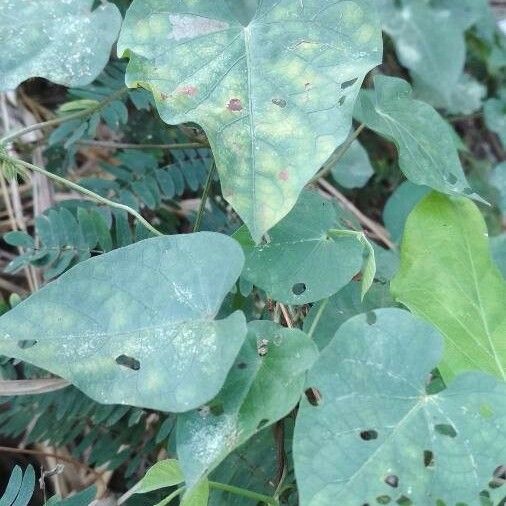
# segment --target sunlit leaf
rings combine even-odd
[[[79,86],[87,84],[94,80],[104,68],[109,58],[112,45],[115,41],[121,25],[121,16],[117,6],[108,2],[103,2],[92,12],[93,0],[38,0],[34,2],[30,0],[0,0],[0,90],[14,89],[22,82],[32,77],[42,77],[59,84],[70,86]]]
[[[372,0],[268,0],[260,2],[258,10],[247,26],[242,25],[223,1],[210,0],[173,2],[168,6],[165,0],[135,0],[128,11],[118,45],[119,54],[130,58],[127,75],[128,86],[144,86],[153,92],[162,119],[168,123],[196,122],[204,128],[216,159],[224,195],[244,220],[256,242],[293,207],[302,188],[348,135],[354,103],[364,77],[370,69],[381,62],[382,49],[379,23]]]
[[[506,283],[492,260],[486,225],[477,207],[469,200],[462,198],[450,198],[433,192],[423,199],[414,209],[407,221],[401,252],[401,267],[391,286],[394,297],[414,312],[437,326],[445,337],[445,351],[440,369],[446,381],[462,371],[477,369],[491,373],[506,380]]]
[[[506,385],[483,373],[467,373],[456,378],[445,391],[430,396],[425,389],[430,372],[437,364],[442,354],[442,339],[434,328],[405,311],[397,309],[381,309],[374,312],[377,320],[370,322],[366,315],[357,316],[342,325],[309,374],[306,386],[318,394],[302,401],[296,423],[294,446],[295,467],[301,506],[334,506],[338,504],[412,504],[416,505],[457,504],[478,504],[478,494],[487,488],[491,497],[499,500],[504,493],[500,488],[488,488],[497,469],[504,464],[506,437],[502,428],[506,420]]]
[[[236,312],[224,320],[214,320],[224,298],[239,276],[243,263],[243,255],[238,245],[231,238],[215,233],[201,233],[149,239],[81,263],[0,318],[0,353],[26,361],[52,372],[70,381],[92,398],[102,403],[121,403],[177,412],[192,409],[211,399],[219,392],[247,334],[243,313]]]

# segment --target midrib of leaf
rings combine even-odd
[[[471,251],[471,247],[466,234],[462,227],[461,221],[458,221],[459,225],[466,248],[466,253],[471,264],[472,276],[473,281],[478,303],[477,308],[479,312],[486,335],[495,361],[502,378],[506,380],[506,373],[500,361],[494,345],[486,317],[483,311],[483,307],[481,293],[479,286],[476,269]],[[478,338],[473,340],[478,341]]]
[[[256,141],[254,124],[253,105],[251,66],[251,34],[250,27],[252,26],[253,20],[249,25],[243,28],[246,58],[247,72],[247,85],[249,121],[251,144],[251,164],[252,162],[251,175],[252,184],[251,188],[253,205],[252,220],[252,228],[256,234],[257,226],[257,207],[256,190],[256,164],[255,147]]]

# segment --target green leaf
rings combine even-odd
[[[209,496],[209,483],[207,479],[203,479],[196,486],[186,493],[181,501],[180,506],[205,506],[208,504]]]
[[[247,339],[219,395],[208,405],[199,410],[181,415],[178,419],[177,436],[177,451],[187,484],[191,486],[216,467],[227,455],[257,432],[285,416],[295,407],[303,391],[305,373],[318,357],[315,344],[301,330],[284,328],[268,321],[255,321],[249,323]]]
[[[440,369],[445,380],[450,379],[459,372],[471,369],[478,369],[506,379],[506,313],[503,308],[506,297],[506,283],[491,259],[486,225],[477,207],[465,198],[450,198],[433,192],[422,200],[408,218],[401,253],[401,267],[391,286],[393,296],[411,310],[434,324],[445,337],[445,352]]]
[[[240,311],[219,322],[214,319],[226,295],[237,280],[243,264],[243,255],[238,245],[231,238],[215,233],[200,233],[189,235],[167,236],[143,241],[81,263],[0,318],[0,353],[26,361],[67,379],[97,402],[126,404],[176,412],[192,409],[210,400],[218,393],[243,343],[246,333],[245,319]],[[26,342],[36,340],[31,347],[22,347]]]
[[[15,89],[21,82],[33,77],[42,77],[59,84],[67,86],[79,86],[87,84],[94,80],[104,68],[109,58],[111,48],[116,39],[121,23],[121,14],[113,3],[103,2],[92,12],[93,0],[39,0],[35,2],[19,2],[15,0],[0,0],[0,90]]]
[[[307,383],[317,395],[301,402],[296,424],[294,440],[294,459],[301,506],[333,506],[337,504],[397,504],[434,505],[439,500],[449,504],[478,504],[478,494],[488,486],[496,469],[503,465],[506,437],[502,428],[506,414],[506,385],[485,374],[468,373],[459,377],[445,390],[435,395],[427,395],[426,387],[429,374],[441,358],[442,338],[430,325],[399,309],[381,309],[375,311],[376,323],[368,322],[366,314],[354,317],[342,326],[309,373]],[[492,497],[502,497],[501,489],[489,489]]]
[[[96,495],[97,490],[95,486],[90,486],[84,490],[69,497],[65,499],[61,499],[56,496],[52,497],[46,504],[46,506],[88,506],[93,503]]]
[[[27,248],[35,248],[35,243],[33,239],[30,235],[25,232],[21,231],[12,231],[7,233],[3,235],[3,240],[11,246]]]
[[[163,0],[135,0],[128,10],[118,44],[118,54],[130,57],[126,81],[130,87],[142,86],[152,91],[162,119],[168,123],[196,122],[205,129],[216,160],[224,196],[244,220],[256,242],[293,207],[301,190],[332,153],[346,138],[350,129],[353,106],[364,76],[381,61],[382,51],[381,34],[374,4],[371,0],[336,1],[332,0],[268,0],[261,2],[255,16],[247,26],[242,25],[223,1],[207,0],[184,0],[167,6]]]
[[[486,101],[484,107],[484,111],[485,121],[487,128],[496,133],[499,137],[503,146],[506,147],[506,91],[498,98],[493,98]]]
[[[351,189],[356,188],[361,188],[365,186],[374,173],[367,151],[358,141],[354,141],[349,147],[345,153],[337,163],[332,167],[331,172],[332,176],[337,183],[345,188]]]
[[[15,466],[11,475],[5,491],[0,500],[0,506],[27,506],[29,503],[34,491],[35,483],[35,473],[32,465],[29,465],[23,473],[19,466]]]
[[[155,464],[149,469],[141,480],[135,487],[135,493],[142,494],[163,488],[179,485],[184,481],[184,478],[178,461],[174,459],[166,459]]]
[[[431,2],[420,0],[377,0],[379,11],[382,17],[383,28],[395,42],[396,53],[402,65],[408,68],[415,83],[415,90],[421,89],[426,98],[432,98],[432,105],[448,107],[455,113],[455,102],[468,108],[470,103],[459,103],[460,98],[457,91],[467,79],[463,77],[466,52],[464,31],[480,18],[483,7],[475,0],[452,0]]]
[[[491,243],[492,255],[496,263],[504,278],[506,278],[506,234],[504,233],[500,235],[491,239]]]
[[[350,284],[331,297],[314,305],[304,320],[303,329],[315,342],[320,350],[324,348],[330,341],[336,332],[342,324],[352,317],[362,313],[371,313],[374,309],[378,309],[384,307],[394,306],[395,304],[389,293],[389,287],[380,283],[375,283],[366,296],[362,300],[362,291],[359,282],[351,282]]]
[[[21,468],[16,465],[13,470],[10,476],[5,490],[3,494],[0,498],[0,506],[11,506],[19,492],[21,485],[23,477],[23,473]]]
[[[412,98],[412,90],[409,84],[401,79],[379,75],[374,78],[375,91],[362,91],[356,104],[355,113],[356,118],[381,135],[394,142],[399,152],[399,165],[404,174],[414,183],[428,186],[444,193],[470,196],[480,199],[470,188],[459,160],[452,134],[448,125],[430,105]]]
[[[410,213],[416,205],[431,189],[424,186],[416,185],[406,180],[395,190],[386,203],[383,213],[383,220],[387,229],[390,233],[393,240],[398,243],[401,239],[403,234],[406,221]]]
[[[491,184],[495,186],[499,192],[500,199],[499,203],[499,207],[502,213],[506,216],[506,161],[496,166],[492,172],[490,180]]]
[[[301,195],[294,209],[277,225],[269,233],[269,238],[267,242],[257,245],[247,238],[240,240],[246,255],[246,260],[243,277],[266,292],[269,297],[287,304],[303,304],[323,299],[335,293],[345,286],[361,270],[365,248],[361,232],[344,231],[340,234],[336,229],[348,227],[347,217],[341,209],[315,192],[305,191]],[[240,230],[239,234],[244,234],[244,230]]]

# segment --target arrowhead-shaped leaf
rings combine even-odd
[[[445,338],[445,352],[440,369],[445,379],[449,379],[461,371],[477,369],[494,374],[506,380],[506,283],[491,258],[487,229],[479,209],[470,201],[463,198],[449,198],[441,194],[431,193],[418,204],[407,220],[402,247],[401,267],[391,286],[393,296],[415,313],[428,320],[438,327]]]
[[[417,184],[424,185],[448,194],[462,194],[478,198],[470,188],[463,171],[452,134],[449,126],[432,106],[412,98],[412,90],[409,84],[401,79],[379,75],[375,77],[375,91],[362,91],[356,104],[355,115],[359,120],[378,133],[394,142],[399,152],[399,166],[408,179]]]
[[[353,277],[359,273],[364,263],[364,243],[360,233],[338,236],[331,232],[335,229],[346,229],[349,225],[346,214],[332,202],[325,199],[314,192],[304,190],[293,210],[277,225],[269,232],[267,241],[257,245],[247,238],[237,236],[245,251],[246,259],[243,277],[258,287],[266,291],[269,297],[287,304],[303,304],[317,301],[332,295],[349,283]],[[239,234],[245,231],[240,229]]]
[[[305,373],[312,365],[317,357],[317,349],[313,342],[302,332],[296,329],[287,329],[267,321],[255,321],[248,325],[248,336],[220,394],[209,405],[197,411],[183,414],[178,418],[177,437],[177,451],[187,484],[192,485],[217,466],[226,456],[260,430],[282,418],[294,408],[301,396],[305,380]]]
[[[127,13],[118,45],[119,54],[131,57],[126,78],[129,86],[142,86],[152,90],[162,119],[168,123],[197,122],[206,131],[217,163],[224,195],[247,224],[255,241],[290,211],[303,187],[332,153],[346,138],[350,128],[354,102],[366,72],[381,62],[382,47],[379,23],[372,0],[266,0],[261,3],[254,17],[246,27],[236,19],[224,0],[184,0],[167,4],[166,0],[134,0]]]
[[[118,9],[113,3],[103,2],[92,12],[93,0],[39,0],[35,2],[28,0],[0,0],[0,90],[15,89],[21,82],[33,77],[42,77],[59,84],[70,86],[81,86],[89,83],[95,79],[106,65],[110,55],[111,48],[117,37],[122,19]]]
[[[426,387],[430,372],[438,363],[442,350],[442,340],[434,328],[399,308],[375,310],[376,323],[368,323],[366,314],[354,317],[343,325],[310,371],[307,384],[317,395],[301,402],[295,430],[294,457],[301,506],[323,506],[373,504],[396,504],[435,505],[439,499],[446,504],[479,504],[478,494],[488,487],[497,469],[504,465],[506,440],[503,428],[506,421],[506,385],[490,376],[479,373],[468,373],[459,377],[445,390],[435,395],[427,395]],[[500,488],[490,488],[490,497],[500,499],[504,493]]]
[[[149,239],[81,263],[0,318],[0,353],[29,362],[65,378],[98,402],[126,404],[176,412],[192,409],[212,399],[220,390],[244,340],[247,331],[244,316],[238,312],[221,321],[213,320],[224,298],[239,276],[244,260],[239,245],[229,238],[215,232]]]

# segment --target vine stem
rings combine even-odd
[[[209,171],[205,184],[195,223],[194,222],[193,232],[198,232],[200,228],[203,218],[207,201],[210,191],[211,186],[216,170],[216,163],[214,160]]]
[[[91,115],[109,104],[123,95],[129,90],[126,86],[121,88],[94,106],[69,114],[52,119],[47,121],[34,124],[11,133],[7,133],[4,137],[0,138],[0,144],[6,144],[30,132],[58,125],[67,121],[84,117]]]
[[[72,189],[98,202],[114,208],[122,210],[130,214],[145,226],[149,231],[158,236],[163,236],[163,234],[155,228],[144,218],[138,212],[126,205],[115,202],[99,195],[94,192],[83,187],[67,179],[52,173],[42,168],[25,161],[13,158],[0,152],[0,160],[7,161],[19,165],[32,171],[40,173],[51,179]]]
[[[357,128],[338,149],[334,153],[324,165],[320,171],[310,180],[310,183],[315,183],[320,179],[328,175],[332,168],[336,164],[341,160],[355,140],[358,138],[366,126],[363,122]]]
[[[115,149],[167,149],[171,150],[182,149],[190,149],[195,148],[195,149],[207,147],[205,144],[197,143],[198,142],[191,143],[169,144],[137,144],[117,142],[112,141],[90,140],[83,139],[76,142],[77,144],[101,147]]]
[[[215,489],[241,496],[254,500],[262,502],[268,505],[275,506],[279,506],[279,502],[274,498],[270,496],[263,495],[249,490],[217,482],[209,481],[209,487]]]

